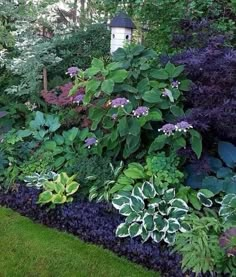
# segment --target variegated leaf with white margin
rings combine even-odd
[[[183,200],[179,198],[176,198],[174,199],[169,202],[171,206],[176,208],[181,209],[189,210],[189,208],[186,202]]]
[[[132,211],[132,213],[128,216],[126,217],[125,221],[128,225],[129,224],[135,221],[141,221],[142,217],[142,213],[140,214],[137,213]]]
[[[155,228],[153,219],[153,215],[149,214],[150,213],[145,213],[143,217],[143,224],[144,228],[148,231],[153,231]]]
[[[129,235],[129,230],[128,232],[129,227],[130,226],[124,223],[122,223],[117,227],[116,232],[116,236],[121,237],[128,237]]]
[[[146,182],[143,183],[142,188],[142,192],[144,196],[144,199],[150,199],[155,197],[156,193],[154,186],[152,183],[146,181]]]
[[[169,228],[169,224],[168,220],[162,217],[161,215],[157,214],[154,216],[154,220],[155,228],[157,231],[165,233],[168,229]]]
[[[138,213],[144,209],[145,208],[145,204],[142,198],[134,196],[131,195],[129,200],[130,202],[130,206],[132,210]]]
[[[131,238],[135,237],[141,234],[142,232],[142,226],[138,223],[134,222],[136,223],[132,223],[129,227],[128,232],[129,230],[129,234]]]
[[[125,196],[123,196],[119,194],[115,196],[112,201],[113,206],[117,209],[120,210],[123,205],[129,203],[129,198]]]
[[[170,207],[172,208],[168,209],[168,213],[169,217],[179,219],[184,219],[188,211],[185,209],[181,209]]]
[[[151,236],[151,232],[148,232],[142,225],[142,230],[141,228],[142,232],[141,235],[143,243],[147,241],[150,237]]]
[[[151,233],[151,236],[154,242],[158,243],[162,240],[164,239],[165,235],[165,233],[164,232],[154,231]]]
[[[179,231],[183,233],[186,232],[190,231],[191,229],[190,225],[184,222],[183,221],[180,225]]]
[[[169,233],[174,233],[178,231],[180,227],[180,224],[178,220],[174,218],[170,218],[168,219],[169,227],[167,231]]]
[[[163,200],[164,200],[168,203],[172,200],[174,199],[175,195],[175,189],[173,188],[166,190],[163,196]]]
[[[167,213],[167,207],[168,209],[167,203],[163,200],[161,201],[160,202],[158,206],[158,209],[161,215],[166,215]]]
[[[165,242],[170,245],[173,245],[175,241],[176,235],[175,233],[167,233],[164,239]]]
[[[128,216],[133,213],[133,210],[131,208],[129,202],[128,204],[124,204],[120,209],[119,212],[121,215]]]
[[[148,207],[154,207],[155,208],[159,206],[159,203],[163,200],[160,198],[156,198],[156,197],[152,199],[149,201]]]
[[[132,194],[131,195],[135,197],[139,197],[143,199],[144,197],[140,186],[135,186],[132,191]]]
[[[206,195],[201,192],[198,192],[197,195],[197,197],[203,206],[207,207],[211,207],[213,204],[212,200],[211,200],[205,196]]]
[[[233,212],[234,214],[234,208],[233,208],[229,206],[222,206],[219,210],[219,215],[223,217],[226,217],[232,214]]]
[[[225,195],[222,201],[222,204],[225,205],[230,205],[231,201],[234,199],[236,199],[236,194],[230,194],[232,193]]]

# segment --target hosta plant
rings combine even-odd
[[[117,228],[116,235],[120,237],[132,237],[141,236],[143,242],[147,241],[150,238],[157,243],[163,240],[169,244],[173,244],[175,241],[176,233],[186,231],[187,226],[183,224],[183,220],[188,212],[188,206],[184,200],[175,197],[175,190],[174,188],[166,190],[157,187],[151,182],[145,182],[142,184],[136,185],[131,192],[121,192],[114,197],[112,203],[115,208],[118,209],[120,214],[126,217],[125,222],[120,224]]]
[[[43,185],[43,190],[44,190],[39,196],[38,202],[37,203],[42,205],[46,204],[50,204],[50,207],[53,208],[57,205],[59,204],[63,204],[67,202],[72,202],[73,200],[72,194],[73,195],[78,190],[80,185],[74,180],[76,176],[74,175],[70,177],[64,172],[62,172],[57,176],[55,180],[50,181],[46,181]]]
[[[53,180],[55,180],[58,175],[58,174],[52,171],[48,171],[50,172],[42,173],[38,173],[36,172],[31,175],[25,176],[24,181],[28,187],[34,187],[38,189],[42,188],[45,182]]]
[[[232,224],[232,226],[235,226],[236,222],[236,194],[228,194],[226,195],[225,195],[221,203],[221,207],[219,211],[219,215],[223,217],[225,223]]]

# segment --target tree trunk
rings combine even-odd
[[[74,9],[73,17],[73,21],[75,25],[77,22],[77,14],[78,4],[78,0],[74,0],[73,11]]]
[[[45,66],[43,69],[43,90],[46,92],[48,92],[48,87],[47,74],[47,70]]]

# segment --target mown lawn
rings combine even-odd
[[[71,235],[57,231],[35,223],[28,219],[8,209],[0,208],[0,277],[37,277],[46,276],[50,277],[97,276],[111,277],[154,276],[159,276],[158,274],[147,270],[137,265],[117,256],[111,252],[100,247],[90,244],[84,242]]]

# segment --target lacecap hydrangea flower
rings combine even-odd
[[[77,75],[79,71],[79,68],[77,67],[70,67],[69,69],[68,67],[66,74],[69,74],[71,78]]]
[[[178,88],[181,83],[179,81],[175,80],[173,82],[172,80],[171,87],[173,88],[177,88],[178,90]]]
[[[187,130],[193,128],[193,126],[187,122],[186,121],[182,121],[180,122],[175,125],[176,131],[182,132],[180,131],[187,132]]]
[[[163,128],[158,129],[158,131],[162,131],[164,134],[169,136],[174,134],[175,131],[181,132],[185,132],[186,133],[188,129],[189,129],[193,128],[193,126],[187,122],[186,121],[182,121],[180,122],[175,124],[175,125],[170,123],[166,124],[163,126],[161,127]]]
[[[98,142],[98,140],[96,138],[92,137],[88,138],[85,140],[85,146],[89,148],[88,149],[92,148],[90,147],[94,145],[96,146]]]
[[[171,124],[170,123],[163,125],[162,128],[158,129],[159,133],[161,131],[166,135],[171,136],[169,135],[173,135],[173,134],[176,129],[174,124]]]
[[[111,105],[113,108],[122,107],[123,107],[129,103],[129,100],[125,98],[116,98],[111,101]]]
[[[136,109],[132,111],[133,115],[138,118],[141,116],[145,116],[148,115],[149,111],[149,108],[144,106],[141,106]]]

